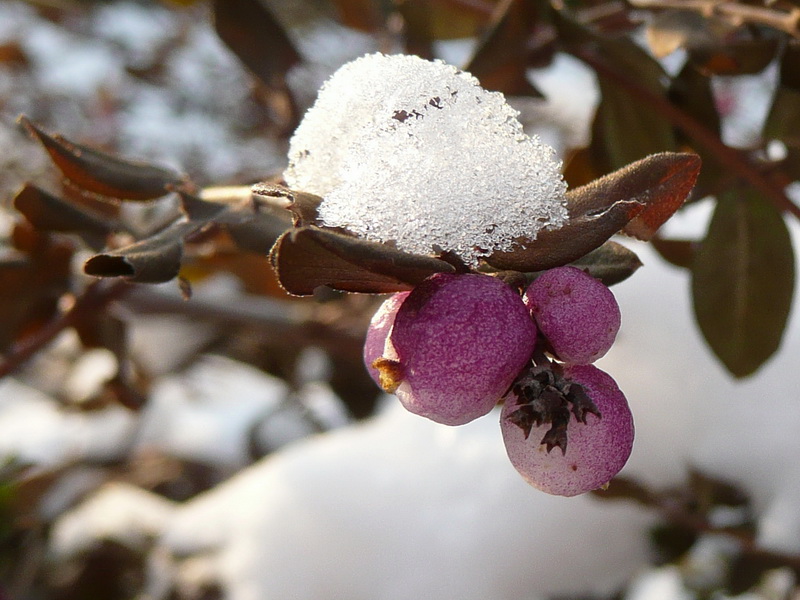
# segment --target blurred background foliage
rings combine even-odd
[[[665,260],[691,272],[695,317],[710,349],[734,377],[750,376],[778,350],[792,303],[795,261],[786,221],[800,217],[800,5],[794,0],[753,1],[697,0],[562,1],[520,0],[165,0],[161,2],[98,0],[3,0],[4,17],[19,28],[5,33],[0,44],[0,191],[5,202],[4,243],[0,260],[0,370],[54,396],[69,411],[101,411],[113,405],[141,411],[158,376],[184,371],[208,351],[242,361],[285,382],[309,432],[331,427],[325,413],[301,402],[310,353],[323,352],[326,382],[345,406],[341,419],[361,419],[373,413],[378,393],[361,364],[361,342],[376,299],[318,289],[312,298],[293,299],[278,286],[266,255],[272,243],[292,223],[287,213],[254,201],[248,187],[259,180],[279,181],[288,139],[324,78],[341,62],[368,51],[408,52],[432,59],[455,47],[485,88],[558,107],[565,99],[546,98],[530,71],[547,68],[564,55],[580,60],[595,76],[600,96],[585,141],[562,146],[566,180],[572,188],[658,151],[695,152],[704,160],[700,180],[689,200],[714,203],[708,232],[696,238],[659,237],[652,243]],[[71,567],[47,573],[37,556],[48,534],[49,521],[33,510],[71,466],[32,471],[24,461],[9,462],[0,496],[4,558],[0,570],[13,598],[130,598],[141,576],[142,557],[126,547],[99,548]],[[176,500],[188,498],[228,476],[228,470],[162,455],[145,470],[124,453],[95,466],[107,478],[128,480]],[[724,485],[698,476],[680,502],[696,517],[717,504],[746,505],[747,499],[724,494]],[[72,393],[63,383],[88,352],[112,365],[86,393]],[[136,346],[137,327],[156,316],[177,319],[184,328],[166,343]],[[658,538],[670,560],[691,545],[698,520],[672,521]],[[248,437],[248,462],[277,446],[253,430]],[[632,486],[619,493],[659,508],[670,503]],[[181,299],[221,281],[235,289],[235,299],[214,293]],[[762,556],[750,568],[771,568],[782,557]]]

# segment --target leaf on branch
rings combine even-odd
[[[58,311],[58,300],[71,289],[71,263],[74,251],[74,244],[68,240],[60,239],[35,230],[33,226],[23,221],[16,225],[12,234],[13,252],[9,253],[0,260],[0,312],[4,316],[0,323],[0,351],[4,351],[27,332],[34,330],[49,321]]]
[[[376,33],[383,27],[388,16],[388,6],[382,3],[371,0],[333,0],[332,3],[335,6],[338,19],[345,26],[362,31],[372,33]]]
[[[150,200],[166,196],[168,188],[184,183],[184,178],[176,171],[152,164],[125,160],[89,147],[72,142],[60,135],[49,135],[25,116],[21,116],[18,120],[43,146],[66,179],[79,188],[89,192],[112,198],[127,200]]]
[[[781,45],[777,35],[765,35],[762,31],[752,28],[733,25],[719,17],[704,15],[689,10],[668,10],[657,14],[647,28],[647,38],[648,44],[656,57],[661,58],[679,48],[687,50],[689,62],[699,69],[707,73],[717,75],[737,75],[759,73],[773,60]]]
[[[84,266],[84,272],[89,275],[100,277],[124,277],[131,281],[142,283],[163,283],[176,277],[179,273],[183,254],[183,238],[198,229],[195,224],[188,222],[177,222],[152,237],[115,251],[96,255],[87,260]]]
[[[438,272],[455,272],[455,267],[437,258],[406,253],[384,244],[377,243],[311,226],[307,226],[288,231],[278,239],[272,251],[271,258],[281,284],[288,292],[297,295],[311,295],[317,287],[325,285],[341,291],[372,293],[387,293],[409,290],[429,276]]]
[[[692,48],[689,52],[689,60],[700,69],[713,75],[726,76],[734,76],[760,73],[770,64],[777,54],[781,46],[781,39],[777,37],[764,37],[724,42],[715,47],[704,47]]]
[[[184,217],[153,235],[128,246],[92,256],[84,265],[85,273],[99,277],[124,277],[131,281],[142,283],[162,283],[175,278],[179,273],[184,255],[184,246],[187,241],[214,227],[224,229],[240,249],[265,254],[288,223],[281,222],[280,230],[270,213],[261,211],[257,203],[251,200],[231,204],[204,200],[190,195],[183,191],[179,191]]]
[[[574,261],[600,246],[616,233],[621,232],[646,240],[651,238],[659,227],[682,205],[696,181],[700,167],[700,158],[693,154],[675,153],[660,153],[647,157],[583,186],[567,192],[568,222],[559,229],[541,231],[535,240],[520,240],[520,248],[509,252],[496,252],[486,259],[487,263],[497,268],[527,272],[547,269]]]
[[[106,236],[115,229],[119,227],[118,223],[110,220],[105,216],[50,194],[28,182],[14,197],[13,206],[19,212],[37,229],[41,231],[68,233],[75,233],[81,236],[90,247],[100,248],[104,245]]]
[[[781,215],[771,204],[750,189],[734,189],[719,200],[706,237],[692,264],[692,289],[695,316],[706,341],[725,367],[736,377],[745,377],[755,372],[779,347],[789,314],[794,286],[794,256],[788,229]]]

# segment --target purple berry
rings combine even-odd
[[[402,303],[397,313],[384,356],[374,363],[381,372],[381,386],[388,391],[394,392],[409,411],[448,425],[461,425],[488,413],[505,393],[531,357],[536,339],[535,326],[519,294],[499,279],[482,274],[435,274],[417,286]]]
[[[533,424],[528,435],[514,414],[526,403],[515,393],[508,394],[501,416],[501,429],[510,461],[528,483],[547,493],[565,496],[574,496],[600,487],[608,482],[622,469],[631,453],[634,435],[633,419],[625,397],[611,376],[591,365],[569,365],[563,368],[564,381],[578,383],[600,413],[601,419],[591,412],[583,413],[584,424],[573,416],[569,417],[566,433],[566,452],[557,446],[548,450],[543,441],[552,427],[550,423]]]
[[[410,292],[401,292],[393,295],[383,302],[372,318],[366,335],[363,353],[364,362],[370,375],[376,383],[380,386],[380,372],[372,363],[383,355],[386,340],[391,331],[397,311]]]
[[[612,292],[602,283],[578,268],[566,266],[552,269],[539,276],[528,288],[523,299],[530,310],[540,331],[547,339],[557,358],[570,364],[590,364],[604,355],[613,344],[620,325],[620,311]]]

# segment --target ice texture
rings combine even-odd
[[[428,61],[415,56],[370,54],[344,65],[326,82],[292,138],[285,178],[289,186],[324,197],[318,213],[322,225],[345,228],[368,239],[381,242],[394,241],[401,250],[423,254],[453,251],[471,266],[495,250],[511,251],[518,237],[533,239],[542,228],[559,228],[567,218],[564,195],[566,190],[554,152],[537,138],[526,135],[514,111],[501,93],[485,91],[473,76],[440,61]]]

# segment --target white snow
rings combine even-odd
[[[13,458],[24,464],[47,466],[63,465],[73,461],[102,460],[112,460],[123,456],[129,447],[136,420],[128,410],[117,406],[91,412],[67,412],[56,402],[44,394],[13,379],[7,378],[0,382],[0,460]]]
[[[142,548],[166,526],[174,510],[173,503],[129,484],[117,483],[109,483],[104,486],[88,500],[59,519],[50,538],[49,551],[53,557],[63,559],[91,549],[97,540],[113,540],[132,548]]]
[[[140,451],[153,448],[172,456],[195,460],[224,467],[238,467],[248,461],[247,438],[249,430],[262,418],[276,409],[289,391],[283,380],[265,374],[252,367],[218,356],[206,356],[183,374],[163,377],[154,388],[142,416],[141,428],[137,437],[137,447]]]
[[[175,555],[217,547],[219,573],[230,600],[252,600],[268,597],[290,597],[297,600],[335,598],[387,600],[404,598],[521,599],[559,592],[611,591],[645,561],[646,540],[639,534],[651,517],[624,503],[601,504],[587,497],[567,500],[541,494],[526,485],[509,464],[500,441],[496,414],[459,428],[447,428],[409,414],[394,404],[374,421],[305,441],[251,468],[178,511],[162,541]]]
[[[414,56],[371,54],[343,66],[322,88],[316,103],[307,113],[290,142],[289,166],[284,175],[290,186],[324,196],[319,212],[322,223],[331,227],[343,227],[372,241],[393,241],[403,250],[425,254],[450,249],[471,265],[495,250],[510,250],[518,236],[534,237],[543,227],[559,227],[567,217],[564,202],[565,185],[552,149],[526,134],[501,93],[485,91],[474,77],[442,62],[429,62]]]

